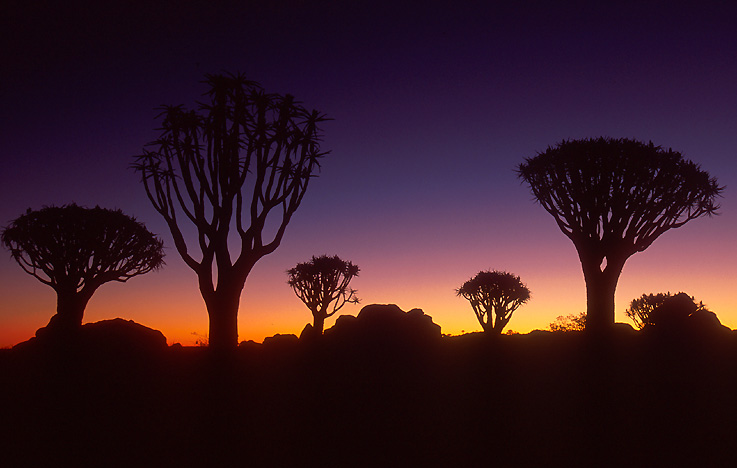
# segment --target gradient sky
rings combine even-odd
[[[558,316],[585,311],[585,286],[575,249],[514,173],[517,164],[563,139],[603,136],[636,138],[679,150],[726,185],[720,217],[699,219],[663,235],[646,251],[628,260],[617,288],[616,313],[621,322],[628,302],[644,293],[684,291],[704,302],[728,327],[737,328],[737,295],[735,267],[737,108],[737,7],[730,2],[541,2],[310,2],[121,2],[117,10],[98,1],[36,6],[12,0],[0,19],[2,79],[2,170],[0,174],[0,224],[4,226],[29,208],[70,203],[123,209],[165,239],[167,267],[160,271],[99,288],[86,310],[85,323],[121,316],[162,331],[172,343],[191,344],[207,331],[207,315],[193,274],[179,258],[165,224],[147,200],[137,174],[127,167],[145,144],[158,136],[155,106],[163,104],[193,104],[204,91],[203,74],[239,70],[271,92],[292,93],[309,108],[317,108],[336,120],[325,124],[324,148],[332,150],[289,226],[281,248],[258,263],[246,283],[239,318],[239,340],[259,340],[277,333],[299,333],[312,316],[287,285],[285,270],[317,254],[336,254],[359,265],[362,273],[352,283],[363,303],[344,307],[342,313],[357,314],[363,304],[396,302],[402,309],[423,308],[447,334],[481,330],[468,303],[453,291],[481,269],[507,270],[519,275],[532,291],[532,300],[517,311],[507,328],[522,332],[545,327]],[[55,312],[55,292],[23,272],[6,251],[0,256],[0,348],[30,338]]]

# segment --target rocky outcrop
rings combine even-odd
[[[277,347],[281,348],[286,347],[292,347],[296,345],[299,340],[297,336],[293,334],[277,334],[270,337],[266,337],[263,341],[263,347],[269,349]]]
[[[650,314],[651,324],[645,327],[645,331],[657,335],[679,337],[693,336],[695,338],[705,338],[710,335],[723,334],[731,330],[727,327],[722,325],[716,314],[695,303],[693,298],[684,293],[679,293],[668,298]]]
[[[150,353],[157,353],[167,349],[167,339],[160,331],[145,326],[130,320],[116,318],[92,323],[85,324],[69,333],[65,330],[58,330],[46,327],[39,330],[34,338],[15,346],[19,349],[48,349],[60,352],[109,353],[127,353],[131,352]]]
[[[361,342],[400,342],[415,343],[425,341],[439,340],[441,336],[441,327],[434,323],[431,317],[427,315],[420,309],[413,309],[407,312],[402,311],[396,304],[372,304],[364,307],[356,317],[343,315],[337,319],[335,325],[325,331],[325,335],[335,340]]]

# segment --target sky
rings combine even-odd
[[[449,335],[481,330],[471,308],[454,290],[482,269],[507,270],[519,276],[532,292],[531,301],[516,311],[507,328],[523,333],[546,328],[556,317],[585,311],[585,284],[575,249],[514,173],[518,164],[562,140],[603,136],[632,138],[676,149],[726,185],[719,217],[698,219],[664,234],[649,249],[628,259],[616,290],[616,319],[625,323],[628,302],[644,293],[684,291],[701,301],[731,328],[737,328],[737,299],[734,232],[737,227],[737,79],[737,7],[730,2],[382,2],[275,1],[271,2],[122,2],[114,8],[105,2],[11,2],[0,20],[1,118],[0,227],[32,208],[72,203],[121,209],[165,240],[166,267],[122,283],[106,283],[95,293],[86,310],[84,323],[119,317],[161,330],[170,342],[190,345],[207,335],[207,314],[193,274],[178,255],[166,226],[147,199],[138,175],[128,167],[144,145],[158,137],[157,107],[166,103],[194,106],[206,89],[202,83],[205,73],[242,72],[271,92],[294,95],[305,107],[322,111],[334,120],[324,124],[324,149],[330,150],[276,252],[261,259],[246,281],[239,314],[239,339],[260,341],[277,333],[299,333],[312,316],[286,283],[286,270],[319,254],[339,255],[362,269],[352,283],[362,303],[345,306],[339,313],[356,315],[367,303],[395,303],[403,309],[422,308]],[[55,291],[23,272],[6,250],[0,256],[0,348],[29,339],[55,313]]]

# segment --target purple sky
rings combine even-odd
[[[625,2],[608,5],[592,2],[463,2],[240,2],[164,3],[126,2],[116,9],[99,2],[70,2],[51,7],[12,1],[0,20],[2,39],[2,171],[0,175],[0,222],[3,226],[29,208],[68,203],[118,208],[142,221],[166,241],[167,268],[121,285],[103,285],[88,307],[86,321],[122,316],[162,330],[171,340],[185,342],[192,332],[206,334],[206,315],[193,275],[178,257],[164,223],[149,204],[136,174],[127,167],[143,145],[157,137],[154,107],[163,104],[193,104],[205,90],[199,82],[205,73],[240,70],[272,92],[293,94],[309,108],[317,108],[336,120],[325,124],[325,148],[332,150],[288,229],[282,247],[255,267],[241,302],[240,336],[259,340],[275,333],[298,332],[311,316],[285,284],[285,270],[317,253],[337,254],[363,269],[353,284],[365,304],[395,302],[403,308],[422,307],[449,333],[479,329],[468,304],[454,296],[453,289],[482,269],[504,269],[520,275],[533,292],[533,300],[517,312],[508,327],[520,331],[546,327],[556,316],[585,309],[585,288],[574,248],[514,175],[517,164],[563,139],[604,136],[636,138],[679,150],[726,184],[720,217],[696,221],[659,239],[648,251],[629,259],[616,294],[619,321],[628,302],[642,293],[683,290],[703,301],[729,326],[737,329],[737,293],[733,292],[737,211],[734,204],[737,128],[737,7],[727,2]],[[28,338],[54,314],[55,293],[20,270],[6,251],[0,263],[0,347]]]

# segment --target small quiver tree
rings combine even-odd
[[[359,267],[350,262],[340,259],[337,255],[331,257],[324,255],[317,257],[313,256],[310,262],[299,263],[293,268],[288,270],[288,283],[313,314],[313,332],[319,335],[323,333],[325,319],[332,316],[347,303],[358,303],[360,299],[356,298],[356,290],[349,288],[349,283],[359,272]]]
[[[629,308],[625,310],[625,314],[633,321],[638,329],[643,329],[644,327],[652,325],[652,320],[651,315],[653,311],[665,302],[667,298],[672,297],[669,291],[668,293],[648,294],[644,294],[640,297],[631,301]]]
[[[527,302],[530,298],[530,291],[521,281],[519,277],[508,272],[492,271],[481,271],[474,277],[464,283],[456,292],[458,296],[463,297],[469,301],[480,324],[485,332],[499,335],[510,320],[514,311],[521,305]]]
[[[111,210],[98,207],[90,209],[73,204],[60,207],[46,207],[37,211],[28,210],[2,231],[1,241],[10,251],[12,256],[25,271],[56,291],[57,297],[57,311],[49,323],[46,331],[72,332],[81,326],[85,308],[92,295],[102,284],[112,281],[125,282],[132,277],[160,268],[163,264],[163,243],[139,222],[118,210]]]

